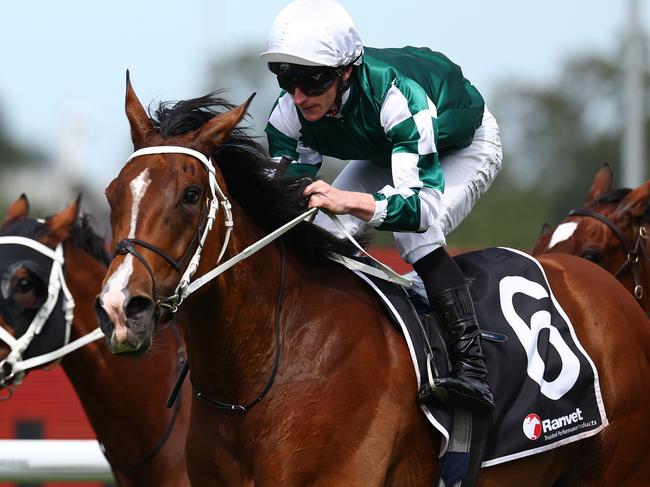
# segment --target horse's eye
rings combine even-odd
[[[582,254],[583,258],[592,262],[597,263],[601,260],[598,254],[593,251],[587,251]]]
[[[183,199],[186,203],[193,204],[194,204],[199,200],[201,193],[199,189],[195,187],[191,187],[187,189],[186,188],[184,195],[183,194]]]
[[[14,293],[26,293],[32,290],[34,286],[33,287],[33,282],[31,278],[21,278],[16,284],[15,288],[14,289]]]
[[[11,297],[21,309],[35,309],[40,307],[45,300],[46,294],[44,285],[37,277],[30,275],[24,275],[20,276],[15,276],[12,283],[11,292]]]

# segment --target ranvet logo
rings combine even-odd
[[[524,419],[523,424],[523,431],[526,436],[531,440],[537,440],[540,436],[542,432],[542,423],[540,417],[536,414],[532,413],[527,415]]]

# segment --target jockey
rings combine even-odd
[[[464,78],[460,68],[439,52],[413,47],[378,49],[363,46],[358,32],[348,12],[334,0],[294,0],[279,13],[271,28],[266,51],[261,54],[283,89],[270,115],[266,129],[271,157],[290,159],[285,176],[316,176],[324,155],[350,160],[331,186],[320,179],[308,185],[304,192],[310,207],[322,208],[339,215],[346,227],[355,233],[368,225],[380,230],[392,231],[402,258],[411,265],[424,282],[428,299],[446,333],[447,346],[452,362],[452,370],[448,377],[435,379],[435,385],[446,389],[452,398],[472,408],[487,410],[495,405],[489,388],[478,323],[469,289],[461,270],[445,249],[445,236],[457,226],[491,184],[501,167],[502,151],[498,126],[477,89]],[[319,213],[315,222],[338,233],[327,217]],[[430,400],[429,388],[419,391],[420,400]]]

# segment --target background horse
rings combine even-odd
[[[189,387],[179,401],[178,410],[164,409],[165,402],[177,376],[183,343],[172,328],[160,333],[155,351],[142,360],[136,361],[114,356],[103,342],[93,342],[65,356],[62,361],[62,366],[73,386],[110,464],[118,486],[188,486],[183,450],[189,419]],[[28,200],[23,194],[10,208],[0,232],[0,236],[23,236],[54,248],[63,241],[65,261],[65,279],[76,304],[71,334],[72,340],[91,333],[97,326],[93,308],[94,300],[106,271],[107,258],[102,239],[93,233],[86,219],[77,219],[78,201],[44,222],[28,219]],[[48,268],[43,269],[43,276],[37,272],[46,258],[33,248],[12,244],[1,244],[0,259],[3,293],[2,302],[4,327],[20,337],[48,295]],[[57,348],[47,341],[60,343],[64,327],[63,316],[54,313],[24,353],[25,358]]]
[[[416,402],[416,382],[405,340],[392,325],[378,299],[351,272],[327,261],[317,250],[342,245],[309,224],[303,224],[206,284],[181,306],[194,394],[187,450],[189,475],[195,485],[231,485],[415,486],[432,485],[437,466],[438,434],[432,432]],[[102,327],[117,354],[147,350],[158,321],[166,319],[164,304],[178,305],[173,296],[184,268],[200,246],[210,197],[209,169],[202,153],[211,157],[217,166],[214,177],[231,202],[234,228],[229,242],[219,220],[205,242],[197,275],[204,276],[217,262],[220,248],[227,244],[224,258],[232,258],[270,231],[304,211],[301,181],[268,179],[274,169],[260,148],[235,127],[244,115],[247,104],[225,112],[219,101],[208,97],[162,106],[150,120],[127,79],[126,111],[136,152],[106,190],[118,252],[110,265],[96,307]],[[632,298],[610,274],[582,259],[561,255],[540,258],[561,305],[569,315],[583,345],[598,367],[610,426],[588,439],[530,457],[481,470],[480,485],[549,486],[561,481],[569,485],[638,485],[647,480],[650,469],[650,439],[638,433],[650,411],[644,392],[650,384],[650,329],[634,326],[645,317]]]
[[[648,289],[648,279],[650,275],[650,257],[647,235],[650,222],[650,180],[634,189],[620,188],[612,190],[614,177],[610,166],[606,163],[597,173],[582,207],[571,210],[566,218],[554,229],[548,226],[543,229],[533,249],[533,256],[545,253],[567,253],[579,256],[596,263],[617,277],[634,296],[646,313],[650,313],[650,289]]]

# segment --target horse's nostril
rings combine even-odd
[[[94,304],[95,312],[97,318],[100,326],[104,332],[104,334],[108,332],[111,325],[111,320],[108,314],[104,308],[101,298],[97,297]]]
[[[134,296],[128,300],[125,310],[127,318],[132,319],[137,316],[148,312],[152,312],[154,307],[154,303],[150,298],[143,296]]]

